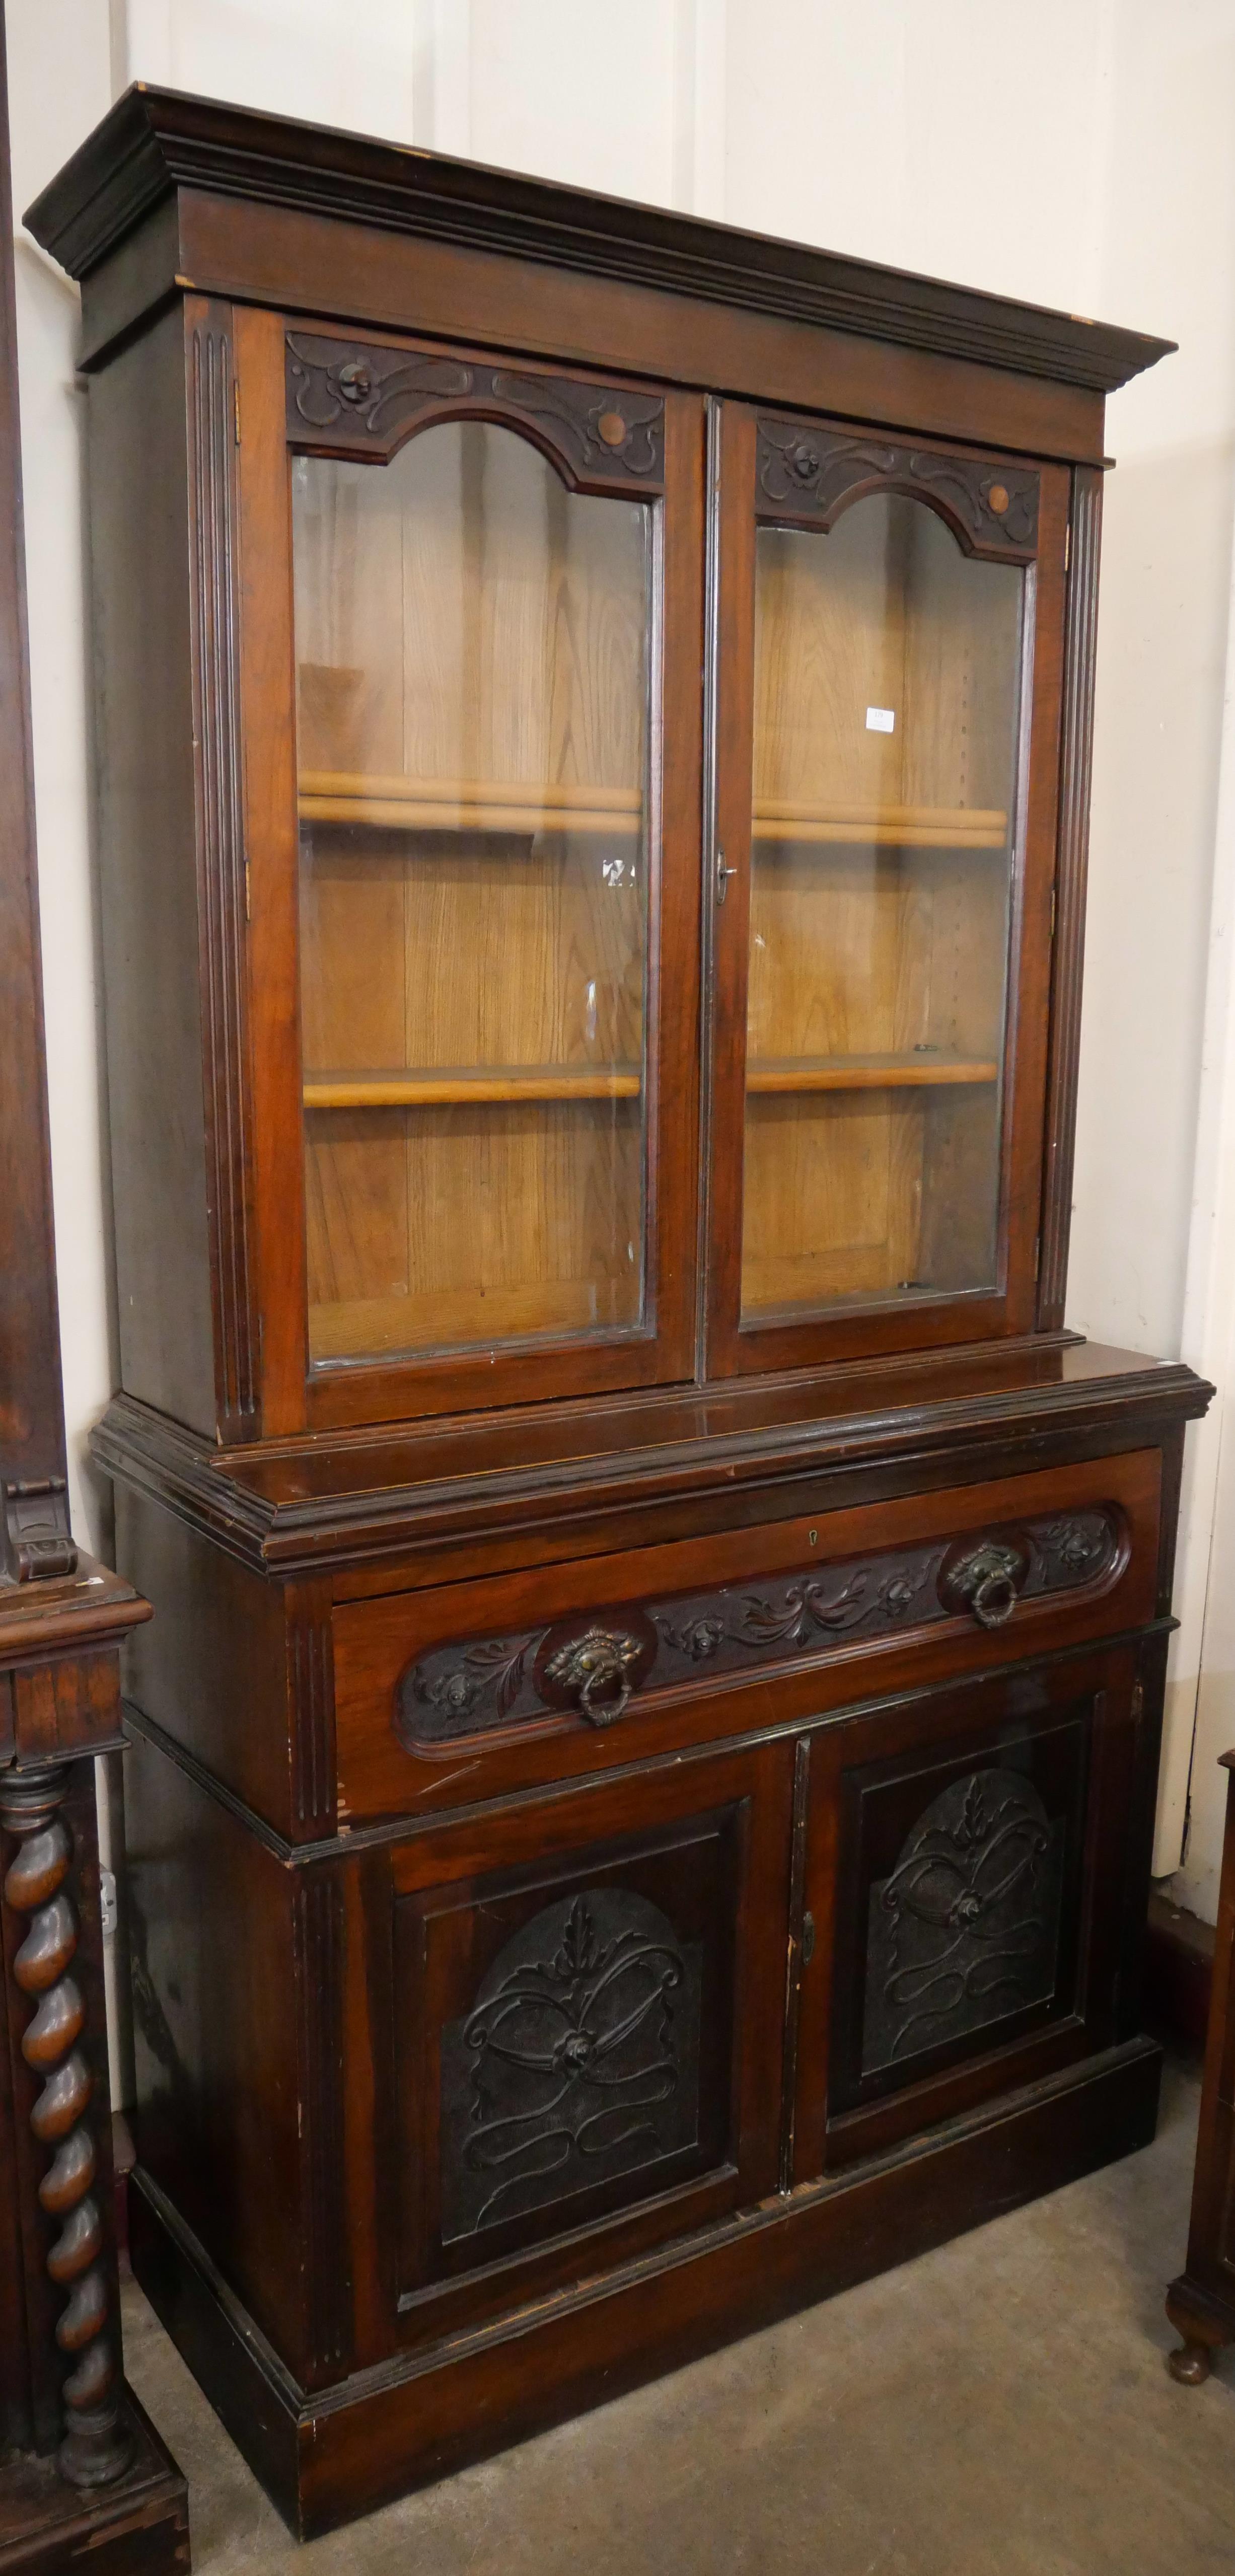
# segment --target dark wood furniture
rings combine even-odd
[[[185,2484],[124,2382],[117,2286],[95,1798],[95,1757],[122,1746],[119,1663],[122,1641],[151,1613],[131,1585],[81,1553],[70,1534],[52,1210],[30,737],[10,167],[3,11],[0,7],[0,1264],[0,2570],[34,2576],[88,2564],[96,2576],[159,2576],[190,2563]]]
[[[137,2274],[292,2527],[306,2535],[1122,2153],[1152,2135],[1160,2064],[1138,2004],[1183,1429],[1210,1392],[1188,1369],[1082,1345],[1064,1326],[1105,395],[1165,344],[695,222],[148,89],[123,99],[27,219],[81,283],[90,396],[111,1101],[124,1384],[95,1443],[116,1488],[119,1565],[158,1610],[129,1653],[129,1839],[141,2095],[132,2230]]]
[[[1166,2302],[1168,2318],[1184,2340],[1167,2358],[1173,2377],[1187,2385],[1200,2385],[1209,2377],[1213,2350],[1235,2339],[1235,2242],[1232,2237],[1232,2186],[1235,2181],[1235,1918],[1235,1751],[1221,1757],[1228,1774],[1226,1818],[1193,2195],[1185,2271],[1170,2285]]]

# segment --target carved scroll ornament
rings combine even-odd
[[[658,396],[380,344],[363,344],[296,332],[287,334],[287,436],[293,447],[387,461],[419,423],[435,415],[507,420],[549,450],[570,483],[589,488],[659,491],[664,478],[664,401]]]
[[[1062,1841],[1031,1781],[1010,1770],[994,1766],[957,1781],[933,1801],[910,1834],[890,1875],[872,1888],[862,2069],[864,2073],[962,2037],[1053,1995],[1062,1895]]]
[[[403,1675],[396,1698],[395,1730],[409,1747],[433,1745],[509,1723],[542,1723],[567,1710],[601,1724],[622,1715],[631,1696],[681,1684],[706,1670],[724,1673],[825,1653],[834,1643],[928,1626],[959,1614],[985,1626],[1002,1625],[1022,1603],[1107,1579],[1121,1561],[1121,1523],[1112,1509],[1091,1508],[964,1540],[945,1539],[808,1569],[762,1584],[725,1586],[587,1613],[504,1636],[455,1641],[428,1649]]]
[[[506,1943],[482,1981],[467,2018],[444,2029],[442,2045],[443,2234],[449,2239],[558,2202],[582,2188],[654,2164],[696,2142],[701,1965],[696,1945],[682,1943],[662,1911],[633,1890],[600,1887],[548,1905]]]
[[[763,519],[789,518],[830,529],[843,510],[860,498],[882,491],[896,491],[924,500],[946,517],[968,552],[998,559],[1029,560],[1036,551],[1040,481],[1036,470],[981,458],[946,454],[763,415],[757,425],[757,513]]]

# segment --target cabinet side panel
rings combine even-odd
[[[162,1506],[119,1485],[116,1489],[117,1555],[129,1578],[156,1606],[156,1617],[135,1633],[125,1653],[125,1689],[131,1703],[276,1829],[289,1834],[293,1825],[286,1640],[282,1591],[241,1567]]]
[[[301,2103],[298,2076],[297,1946],[291,1874],[214,1799],[157,1749],[138,1739],[126,1759],[126,1831],[137,2096],[135,2135],[139,2164],[165,2194],[290,2368],[300,2374],[306,2362],[304,2265],[307,2216],[302,2199]]]
[[[90,392],[90,500],[105,983],[121,1370],[125,1390],[196,1428],[214,1434],[215,1412],[198,949],[183,341],[179,311],[174,309],[92,381]]]

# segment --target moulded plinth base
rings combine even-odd
[[[902,2261],[1144,2145],[1154,2136],[1162,2052],[1144,2037],[1123,2044],[856,2168],[726,2222],[688,2246],[661,2249],[605,2280],[469,2336],[310,2393],[298,2386],[163,2194],[138,2166],[131,2207],[133,2266],[140,2284],[242,2452],[297,2536],[305,2540],[786,2314]]]

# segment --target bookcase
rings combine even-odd
[[[127,1649],[128,1853],[139,2093],[131,2242],[137,2275],[293,2529],[306,2536],[1121,2154],[1153,2134],[1159,2067],[1138,2003],[1183,1434],[1211,1392],[1187,1367],[1086,1344],[1065,1326],[1105,394],[1167,353],[1162,341],[668,214],[146,87],[128,94],[29,213],[34,235],[81,281],[90,432],[103,914],[122,1384],[94,1438],[115,1490],[119,1569],[155,1609]]]

